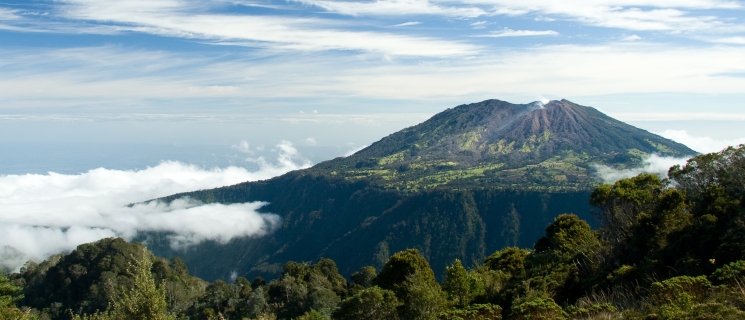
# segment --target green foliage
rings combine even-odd
[[[514,247],[507,247],[494,253],[485,259],[484,264],[487,267],[492,270],[498,270],[511,275],[515,275],[524,270],[524,264],[526,258],[530,252],[529,250],[521,249]]]
[[[334,314],[334,319],[345,320],[370,320],[389,319],[393,320],[398,319],[397,309],[401,304],[393,292],[389,290],[382,289],[376,286],[374,286],[360,291],[353,296],[346,299],[341,302],[338,309]]]
[[[739,261],[732,262],[718,269],[711,274],[710,278],[714,283],[719,284],[727,283],[732,284],[737,281],[745,277],[745,260],[737,260]]]
[[[502,309],[500,306],[491,304],[475,304],[467,306],[463,309],[453,309],[443,312],[439,316],[440,320],[502,320]]]
[[[283,273],[280,278],[269,283],[267,293],[269,304],[275,306],[274,310],[279,318],[295,318],[313,310],[328,318],[339,303],[342,296],[346,295],[347,282],[339,273],[334,262],[329,259],[321,259],[314,265],[305,263],[289,262],[285,264]]]
[[[123,294],[115,300],[107,311],[103,312],[97,312],[89,316],[85,315],[77,315],[72,318],[75,320],[174,320],[177,318],[168,311],[168,306],[166,300],[166,292],[164,288],[156,285],[154,277],[151,272],[152,264],[151,258],[143,247],[141,256],[128,270],[134,278],[132,286],[128,288],[122,288]]]
[[[133,273],[128,270],[139,261],[145,259],[146,252],[141,244],[130,244],[121,239],[108,238],[93,243],[81,245],[68,255],[53,258],[38,265],[30,263],[23,268],[19,276],[25,284],[23,304],[41,310],[48,309],[51,316],[55,318],[64,316],[68,309],[81,314],[91,314],[99,310],[106,310],[110,304],[122,295],[122,288],[131,288],[134,283]]]
[[[566,311],[569,317],[573,319],[587,319],[610,318],[613,314],[617,313],[617,308],[612,305],[608,303],[601,303],[599,304],[593,304],[589,306],[582,306],[582,307],[574,305],[567,307]]]
[[[468,272],[463,266],[460,260],[456,259],[453,264],[453,265],[446,268],[446,275],[442,285],[442,287],[447,294],[450,301],[457,307],[462,308],[468,305],[476,296],[484,293],[484,285],[480,282],[478,278]]]
[[[502,225],[501,235],[505,240],[505,247],[516,246],[518,245],[520,236],[520,216],[515,207],[512,203],[511,209],[507,215],[503,218]]]
[[[317,311],[313,309],[311,311],[306,313],[297,319],[298,320],[325,320],[329,319],[329,317],[324,315]]]
[[[566,319],[566,314],[558,304],[556,304],[552,298],[536,296],[528,299],[517,299],[514,303],[510,317],[510,319],[521,320],[544,320],[554,319],[552,320]]]
[[[371,266],[366,266],[359,271],[352,274],[351,278],[354,283],[366,288],[371,287],[374,280],[377,275],[376,269]]]
[[[650,293],[656,303],[663,304],[670,303],[675,301],[682,300],[697,302],[703,301],[712,285],[705,276],[692,277],[684,276],[671,278],[660,282],[653,282],[650,288]]]
[[[399,309],[402,318],[416,320],[427,320],[436,319],[439,314],[448,307],[447,295],[442,289],[439,284],[435,282],[425,270],[416,270],[415,272],[407,276],[403,286],[403,304]]]
[[[605,184],[598,187],[591,193],[590,203],[601,210],[597,215],[602,224],[605,237],[614,241],[623,241],[631,235],[632,229],[637,222],[640,214],[644,212],[651,212],[656,205],[656,199],[665,186],[657,175],[649,174],[641,174],[632,178],[619,180],[612,185]]]
[[[737,197],[745,193],[745,186],[743,182],[745,178],[745,145],[741,145],[737,147],[730,147],[718,153],[705,154],[689,159],[685,166],[676,165],[670,169],[669,175],[679,186],[683,190],[694,199],[699,199],[705,197],[707,192],[712,188],[721,187],[727,195]]]
[[[0,320],[15,320],[30,319],[31,317],[26,313],[16,307],[15,302],[21,299],[23,297],[17,295],[22,289],[21,287],[15,286],[9,283],[8,279],[0,273]]]
[[[591,255],[599,246],[599,242],[588,224],[573,214],[563,214],[555,218],[554,222],[546,228],[546,246],[536,247],[536,252],[541,252],[551,250],[561,257],[570,257],[579,254],[586,256]]]
[[[407,250],[396,253],[386,263],[381,271],[372,282],[376,285],[388,290],[393,290],[399,297],[403,296],[405,285],[404,283],[408,277],[416,273],[418,277],[429,283],[435,281],[435,277],[433,272],[429,265],[428,261],[422,257],[416,249],[407,249]]]
[[[77,314],[92,314],[98,311],[105,311],[127,293],[125,289],[134,287],[136,278],[132,267],[139,265],[140,261],[147,260],[153,265],[149,271],[165,292],[169,310],[175,313],[184,313],[204,291],[206,283],[200,279],[191,277],[185,264],[177,257],[169,261],[164,259],[156,258],[139,243],[128,243],[122,239],[109,238],[81,245],[69,254],[53,256],[41,263],[28,262],[18,274],[13,274],[13,281],[23,285],[24,297],[20,304],[39,310],[43,317],[54,319],[66,319],[69,315],[68,309]]]

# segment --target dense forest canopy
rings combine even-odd
[[[590,200],[602,225],[594,231],[587,222],[572,214],[561,214],[545,228],[545,234],[530,248],[507,247],[491,254],[473,268],[467,268],[457,259],[445,268],[443,277],[437,279],[429,262],[415,249],[403,250],[392,255],[379,271],[372,267],[365,267],[345,278],[331,259],[321,259],[314,262],[286,262],[279,277],[268,282],[259,277],[251,281],[240,276],[229,283],[219,280],[209,284],[189,275],[186,265],[179,259],[167,260],[155,257],[140,244],[110,238],[81,246],[70,254],[55,256],[39,264],[30,262],[18,273],[0,278],[0,319],[409,319],[743,319],[745,315],[745,145],[716,153],[693,157],[686,165],[670,168],[668,180],[648,173],[600,186],[592,192]]]

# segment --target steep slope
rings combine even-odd
[[[256,239],[236,239],[225,245],[209,242],[178,252],[169,249],[167,240],[159,235],[149,235],[148,246],[157,254],[165,256],[180,255],[197,275],[206,279],[227,278],[233,272],[248,278],[258,275],[273,277],[287,260],[310,261],[325,257],[335,260],[342,274],[350,274],[365,265],[381,266],[393,252],[416,247],[429,260],[436,274],[443,274],[445,265],[457,258],[467,263],[479,261],[492,252],[507,245],[530,246],[544,233],[543,228],[561,213],[572,212],[587,220],[593,221],[588,203],[589,191],[599,181],[593,174],[593,164],[601,164],[622,167],[635,166],[645,155],[653,153],[678,156],[696,154],[684,146],[613,119],[592,108],[583,107],[564,100],[520,105],[496,100],[489,100],[447,110],[418,125],[393,134],[349,157],[336,159],[265,181],[249,182],[227,187],[175,195],[162,199],[168,201],[186,196],[209,203],[270,202],[262,211],[280,214],[284,224],[270,236]]]

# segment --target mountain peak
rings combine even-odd
[[[638,165],[647,155],[680,156],[697,154],[685,146],[614,119],[593,108],[579,105],[567,100],[536,101],[526,104],[514,104],[499,100],[487,100],[482,102],[458,106],[439,113],[423,123],[397,132],[346,158],[340,158],[317,165],[315,169],[354,178],[376,178],[383,186],[399,189],[417,189],[456,184],[496,184],[508,187],[547,187],[588,188],[599,180],[593,177],[593,165],[600,164],[622,168]]]

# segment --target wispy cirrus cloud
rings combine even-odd
[[[420,25],[422,23],[417,21],[412,21],[410,22],[406,22],[394,25],[392,26],[397,27],[412,26],[416,25]]]
[[[712,14],[707,10],[720,9],[730,9],[741,10],[744,6],[738,1],[715,0],[654,1],[646,0],[602,0],[589,2],[580,0],[556,1],[526,0],[465,0],[467,4],[486,6],[493,6],[492,13],[503,15],[517,16],[533,14],[543,17],[573,20],[592,26],[631,30],[664,31],[678,32],[683,31],[693,32],[700,31],[718,31],[722,32],[745,31],[742,24],[736,24]]]
[[[21,18],[16,13],[19,11],[15,10],[3,8],[0,8],[0,21],[5,20],[17,20]]]
[[[422,36],[414,36],[371,31],[358,31],[341,22],[318,18],[302,18],[286,16],[259,15],[211,12],[209,3],[181,0],[141,1],[66,0],[59,1],[53,12],[58,21],[42,21],[31,19],[6,20],[0,27],[16,31],[78,33],[96,33],[111,34],[125,32],[145,33],[169,37],[193,39],[213,43],[255,47],[283,51],[312,51],[345,50],[382,53],[388,55],[444,57],[473,54],[479,51],[478,46],[451,40],[445,40]],[[0,15],[15,17],[20,16],[6,9]],[[92,26],[79,22],[94,22]]]
[[[320,7],[330,12],[347,15],[357,16],[360,15],[378,15],[387,16],[410,15],[435,15],[472,18],[488,14],[487,11],[478,7],[465,5],[455,6],[443,6],[428,0],[386,0],[364,1],[339,1],[317,0],[298,0],[303,3]]]
[[[556,31],[550,30],[514,30],[507,28],[503,28],[505,29],[493,31],[489,34],[483,35],[476,35],[472,37],[491,37],[495,38],[508,37],[520,37],[543,36],[555,36],[560,34]]]
[[[183,113],[186,106],[204,104],[204,99],[223,99],[227,101],[238,101],[242,99],[285,99],[289,98],[320,99],[332,94],[339,99],[346,99],[461,100],[468,95],[490,98],[511,94],[533,95],[537,92],[558,97],[637,92],[745,93],[745,77],[719,76],[745,73],[745,48],[738,46],[687,48],[632,42],[605,46],[562,45],[499,51],[467,60],[423,63],[393,62],[379,60],[362,60],[355,56],[338,56],[330,60],[325,56],[308,55],[265,58],[257,65],[250,59],[243,61],[224,61],[199,55],[179,54],[115,47],[101,47],[28,51],[0,50],[0,84],[5,90],[0,91],[0,99],[5,102],[0,110],[33,110],[38,107],[64,109],[71,106],[79,110],[102,110],[102,105],[111,110],[123,110],[146,113],[136,106],[152,106],[154,101],[173,101]],[[660,113],[660,117],[673,117],[674,113]],[[509,77],[494,77],[493,74],[509,74]]]

